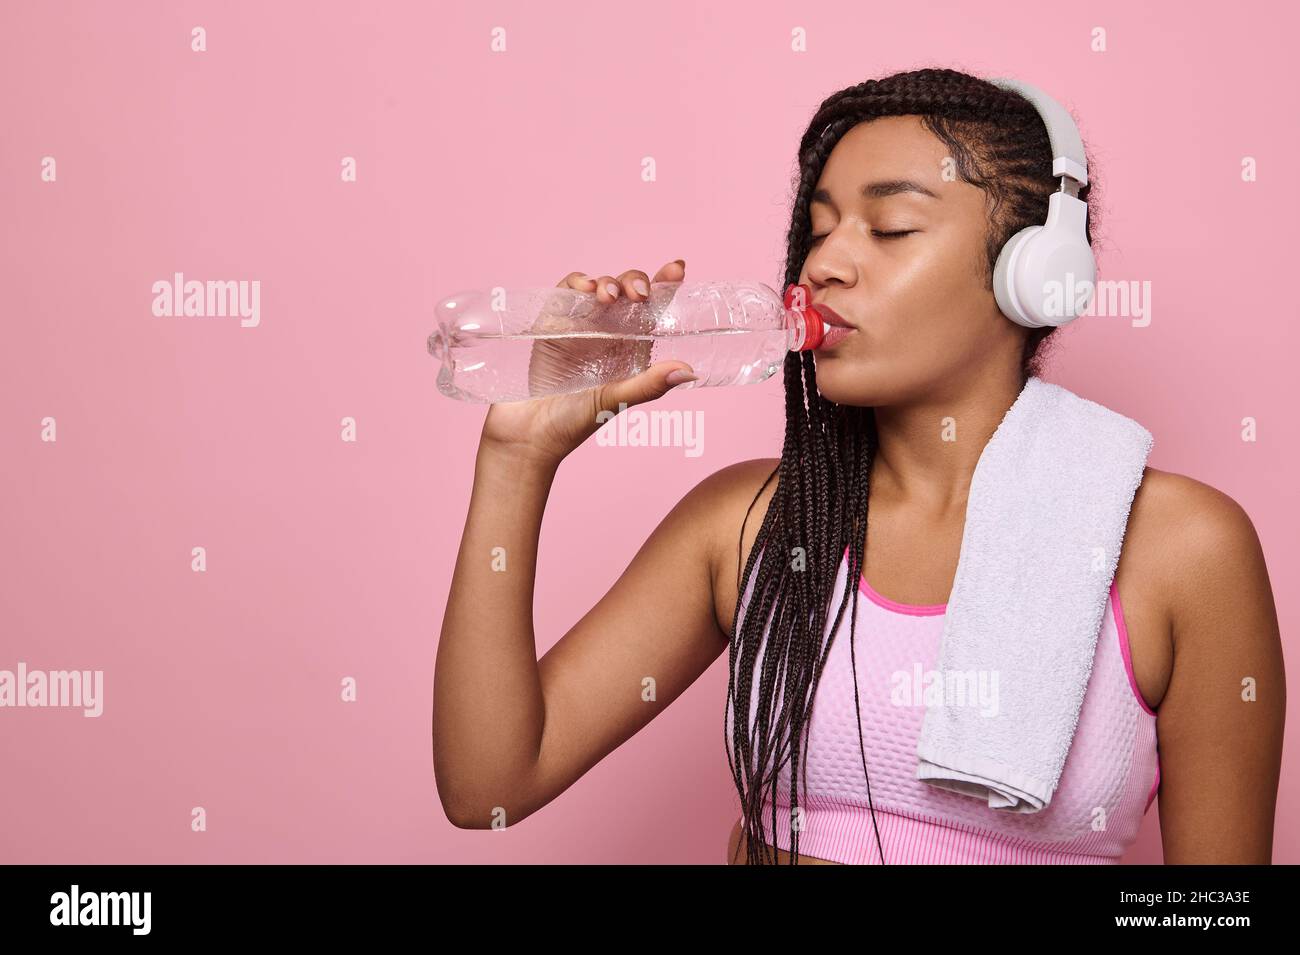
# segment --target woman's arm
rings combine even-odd
[[[532,612],[538,532],[554,471],[489,449],[478,453],[472,502],[456,566],[436,662],[433,737],[435,775],[445,813],[461,829],[516,824],[555,798],[610,752],[632,736],[689,687],[728,646],[715,614],[713,584],[719,520],[735,517],[721,502],[728,482],[726,469],[701,482],[665,516],[606,595],[538,662]],[[492,570],[494,547],[505,548],[505,571]]]
[[[722,525],[742,523],[730,503],[734,466],[700,483],[661,522],[608,593],[538,662],[532,612],[539,532],[547,497],[561,460],[603,424],[602,414],[659,397],[675,383],[664,375],[682,362],[660,362],[634,377],[577,393],[491,406],[477,456],[471,501],[454,572],[436,660],[433,709],[433,754],[437,788],[448,819],[462,829],[516,824],[557,796],[597,762],[642,727],[690,685],[728,645],[716,615],[713,591]],[[595,294],[602,303],[621,295],[644,301],[651,281],[644,271],[631,270],[616,278],[572,273],[558,284]],[[530,379],[546,380],[587,356],[590,341],[566,339],[537,343],[530,357]],[[682,281],[685,262],[678,259],[661,267],[653,282]],[[632,368],[650,359],[644,342],[624,358]]]
[[[1165,577],[1170,583],[1174,662],[1170,684],[1158,710],[1157,727],[1161,765],[1159,809],[1165,864],[1270,864],[1287,695],[1277,615],[1262,549],[1250,518],[1233,499],[1200,482],[1184,479],[1179,490],[1181,520],[1168,528]]]

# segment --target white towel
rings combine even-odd
[[[947,681],[961,676],[997,682],[996,708],[953,698],[927,707],[917,747],[917,777],[939,788],[987,800],[991,809],[1035,813],[1048,805],[1058,783],[1075,731],[1130,510],[1154,438],[1141,424],[1059,386],[1031,376],[982,452],[972,478],[960,554],[941,639],[938,669]]]

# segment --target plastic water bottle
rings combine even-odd
[[[437,327],[427,340],[428,352],[443,362],[436,381],[441,394],[465,401],[496,403],[579,391],[638,374],[659,361],[675,359],[688,363],[699,378],[680,387],[752,384],[766,380],[782,366],[786,353],[819,347],[825,331],[821,317],[808,306],[807,285],[791,286],[783,297],[765,284],[754,282],[651,283],[648,298],[638,302],[622,296],[609,303],[599,303],[594,293],[559,287],[465,292],[441,300],[436,307]]]

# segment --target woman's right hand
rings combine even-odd
[[[678,384],[694,378],[689,365],[676,359],[653,364],[639,374],[581,391],[521,401],[495,403],[489,407],[481,437],[481,445],[553,467],[604,424],[598,417],[602,411],[619,413],[621,403],[630,406],[658,398]],[[621,295],[638,302],[648,299],[649,282],[681,282],[685,274],[684,260],[675,260],[662,266],[651,281],[643,271],[629,270],[616,278],[609,276],[590,277],[580,271],[568,274],[556,287],[596,293],[598,304],[612,303]],[[571,367],[575,359],[594,358],[611,349],[610,339],[541,339],[534,343],[530,372],[541,374],[552,361],[560,367]],[[651,340],[616,342],[613,347],[628,352],[622,358],[635,367],[649,358]],[[687,377],[667,379],[680,369],[685,371]]]

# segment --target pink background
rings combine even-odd
[[[103,669],[106,712],[96,720],[62,709],[0,709],[0,859],[11,862],[721,862],[736,803],[722,740],[726,655],[663,715],[535,816],[506,832],[458,831],[441,814],[429,755],[433,660],[485,409],[440,397],[425,343],[437,299],[468,287],[553,284],[569,270],[615,273],[684,257],[693,279],[753,277],[777,285],[796,141],[822,97],[869,77],[927,64],[1024,77],[1074,108],[1104,191],[1100,277],[1152,282],[1152,323],[1078,322],[1047,377],[1143,422],[1157,437],[1151,465],[1190,475],[1230,494],[1252,515],[1268,557],[1284,635],[1295,621],[1296,307],[1294,300],[1294,7],[1106,2],[1055,13],[1038,3],[888,5],[468,3],[6,3],[0,17],[0,226],[5,338],[0,360],[0,668]],[[739,459],[778,455],[783,427],[780,377],[756,386],[679,392],[656,407],[705,411],[705,454],[688,458],[681,448],[583,446],[561,467],[544,526],[535,618],[541,654],[601,597],[674,501],[705,475]],[[260,280],[262,321],[153,317],[151,284],[178,271],[193,279]],[[1275,861],[1298,862],[1294,760],[1286,756],[1277,821]],[[1156,806],[1127,862],[1161,860]],[[1242,417],[1259,419],[1259,443],[1239,440]],[[1241,182],[1241,157],[1257,157],[1259,181]],[[341,157],[357,158],[358,182],[340,182]],[[208,572],[190,571],[190,549],[207,547]],[[358,679],[358,702],[339,702],[343,677]],[[43,417],[57,417],[58,443],[39,440]],[[1090,52],[1090,29],[1107,29],[1108,52]],[[190,832],[193,806],[207,808],[208,832]],[[792,28],[807,29],[809,52],[790,52]],[[358,420],[358,442],[339,440],[343,416]],[[507,53],[489,52],[492,28],[506,28]],[[41,157],[56,157],[57,182],[40,180]],[[190,51],[193,26],[207,28],[207,52]],[[640,181],[644,155],[656,157],[658,181]]]

